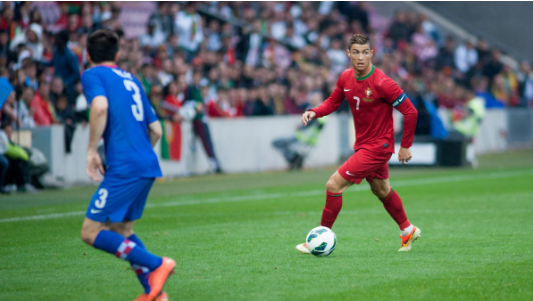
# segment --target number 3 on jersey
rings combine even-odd
[[[143,121],[144,117],[144,114],[142,100],[139,87],[136,84],[136,83],[130,80],[125,79],[124,82],[125,87],[128,91],[132,91],[132,89],[134,93],[132,96],[135,103],[131,106],[133,115],[137,121]]]
[[[357,110],[359,110],[360,98],[359,98],[356,96],[354,96],[354,99],[357,100],[356,109]]]

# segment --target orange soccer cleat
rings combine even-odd
[[[155,270],[149,274],[148,282],[150,286],[150,292],[148,295],[147,301],[154,301],[160,294],[163,288],[165,283],[170,275],[174,273],[174,269],[177,263],[172,259],[163,256],[163,262],[160,267]]]
[[[300,244],[296,246],[296,249],[302,253],[305,254],[310,254],[310,252],[307,247],[307,243],[302,243],[304,244]]]
[[[400,236],[401,238],[401,248],[397,251],[409,251],[414,241],[421,237],[421,230],[413,225],[413,229],[408,235],[404,236]]]

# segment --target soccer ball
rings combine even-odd
[[[336,244],[336,236],[332,230],[324,226],[320,226],[315,228],[310,231],[306,238],[307,247],[311,254],[318,256],[327,256],[331,254],[335,250]]]

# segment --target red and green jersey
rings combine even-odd
[[[372,65],[372,70],[368,75],[357,79],[353,68],[345,70],[340,76],[337,82],[336,88],[328,99],[319,106],[310,110],[315,112],[317,118],[328,115],[336,110],[346,98],[353,114],[356,136],[356,141],[354,147],[355,151],[362,148],[379,153],[394,153],[394,135],[392,111],[396,107],[404,116],[404,134],[400,145],[405,148],[411,147],[416,126],[417,112],[403,91],[397,84],[380,70]]]

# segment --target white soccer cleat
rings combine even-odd
[[[303,243],[298,245],[297,244],[296,248],[298,251],[304,254],[310,254],[310,252],[307,247],[307,243]]]
[[[400,236],[401,238],[401,248],[397,251],[409,251],[414,241],[421,237],[421,230],[413,225],[413,229],[410,234],[409,234],[405,236]]]

